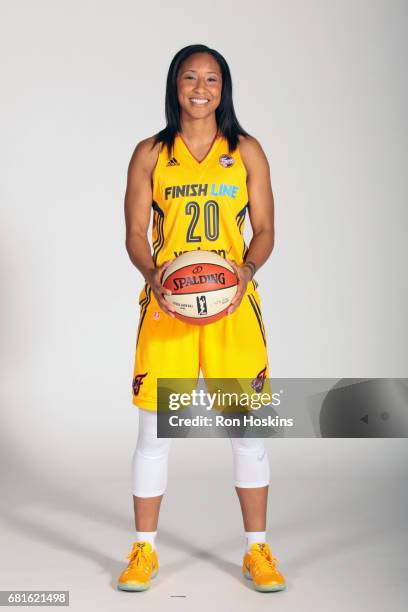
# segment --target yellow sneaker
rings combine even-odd
[[[128,567],[123,571],[119,578],[118,585],[118,589],[129,591],[143,591],[149,588],[151,578],[155,577],[158,571],[158,557],[156,552],[149,542],[139,541],[133,543],[133,547],[131,552],[127,557],[129,561]]]
[[[277,559],[272,555],[267,543],[259,542],[261,543],[252,544],[250,550],[244,555],[242,570],[245,577],[250,580],[253,580],[255,590],[266,592],[283,590],[286,586],[284,576],[276,569]]]

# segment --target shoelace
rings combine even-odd
[[[140,547],[135,544],[131,552],[127,557],[130,561],[129,567],[133,567],[144,566],[144,571],[148,573],[151,565],[151,560],[149,555],[144,551],[144,547]]]
[[[263,547],[263,550],[253,550],[251,555],[254,563],[261,569],[270,568],[275,569],[276,563],[278,562],[277,558],[272,555],[268,547]]]

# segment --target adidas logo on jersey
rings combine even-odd
[[[179,166],[180,164],[176,159],[175,157],[172,157],[168,162],[166,165],[167,166]]]

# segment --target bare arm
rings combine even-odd
[[[241,138],[240,145],[240,153],[247,171],[247,184],[249,203],[249,215],[253,234],[245,260],[244,266],[234,265],[240,280],[237,292],[227,313],[231,314],[238,306],[246,290],[247,285],[255,273],[268,259],[274,247],[274,202],[270,176],[269,163],[261,146],[255,138]]]
[[[252,261],[255,265],[257,270],[264,264],[269,257],[274,247],[274,202],[270,177],[270,170],[268,160],[259,142],[253,138],[240,147],[247,173],[247,183],[249,202],[249,216],[253,233],[245,261]]]
[[[158,302],[163,311],[173,316],[174,307],[163,298],[163,293],[169,294],[172,293],[161,285],[160,278],[163,271],[170,262],[166,263],[160,268],[155,267],[151,254],[151,248],[147,236],[150,220],[152,201],[152,173],[157,160],[158,150],[158,145],[152,149],[152,137],[138,143],[132,156],[128,167],[127,184],[124,204],[126,228],[126,248],[132,262],[141,273],[151,287]]]
[[[136,147],[131,158],[128,169],[125,199],[126,245],[127,251],[132,262],[142,274],[144,278],[153,271],[154,265],[151,255],[151,249],[147,235],[150,221],[152,200],[152,173],[154,166],[154,157],[150,151],[149,139],[139,143]]]

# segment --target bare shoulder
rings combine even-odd
[[[140,169],[146,172],[151,173],[156,165],[161,143],[155,143],[155,136],[151,136],[138,142],[132,154],[129,164],[129,172],[133,172]]]
[[[262,147],[259,141],[255,137],[251,136],[247,136],[239,135],[239,146],[240,152],[244,162],[249,162],[254,161],[265,160],[266,156]]]
[[[239,135],[239,148],[242,160],[247,170],[250,171],[255,167],[264,166],[268,167],[268,161],[260,142],[255,137]]]

